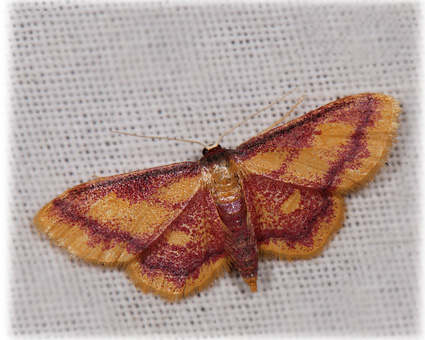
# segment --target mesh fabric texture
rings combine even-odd
[[[58,3],[17,2],[10,6],[10,22],[12,107],[11,160],[13,169],[11,247],[11,327],[15,334],[52,336],[121,335],[195,337],[280,334],[285,335],[407,335],[418,332],[418,182],[419,132],[418,69],[420,60],[418,4],[414,2],[367,4],[360,2],[334,4],[298,2],[226,2],[96,3],[71,1]],[[173,304],[136,290],[122,270],[91,265],[70,257],[66,251],[54,246],[34,228],[31,220],[41,207],[66,189],[94,178],[199,158],[201,151],[199,145],[135,138],[111,134],[109,128],[134,133],[194,139],[209,144],[242,119],[273,101],[295,86],[299,87],[288,99],[240,127],[224,139],[222,146],[233,148],[265,128],[290,108],[304,91],[307,95],[290,119],[343,96],[364,92],[380,92],[394,96],[402,105],[398,140],[391,152],[387,164],[368,186],[348,195],[345,225],[321,256],[308,261],[259,261],[258,293],[252,294],[235,270],[225,275],[200,294]]]

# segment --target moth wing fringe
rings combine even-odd
[[[128,258],[127,260],[120,260],[125,250],[123,247],[120,254],[115,261],[105,261],[105,259],[101,259],[97,260],[95,256],[90,256],[90,254],[83,254],[77,250],[75,250],[79,248],[74,246],[78,242],[78,238],[70,232],[64,237],[53,237],[54,229],[51,225],[46,224],[41,221],[42,213],[50,204],[46,205],[37,215],[34,220],[34,224],[39,232],[47,236],[50,242],[56,246],[65,250],[71,257],[89,264],[93,264],[98,265],[112,267],[122,267],[128,262],[132,261],[132,258]],[[98,248],[93,248],[93,251],[102,251]],[[128,257],[128,253],[126,256]]]
[[[384,149],[379,160],[375,166],[360,181],[349,188],[344,190],[337,190],[340,194],[345,195],[356,190],[369,186],[375,177],[384,166],[389,158],[392,147],[397,139],[397,131],[399,124],[399,118],[401,111],[400,105],[398,101],[390,96],[377,94],[379,95],[377,96],[384,97],[391,102],[392,109],[394,113],[395,118],[391,123],[387,139],[385,144]]]
[[[170,294],[165,291],[143,282],[134,274],[134,271],[131,267],[131,263],[128,263],[126,268],[127,274],[131,282],[140,290],[144,293],[151,293],[162,298],[169,303],[173,303],[178,301],[184,298],[192,296],[204,290],[213,284],[215,280],[217,280],[222,277],[223,277],[226,272],[230,272],[231,268],[231,261],[227,257],[222,259],[220,264],[216,268],[212,270],[208,278],[207,278],[200,284],[196,286],[191,288],[190,290],[186,290],[186,285],[181,293],[175,294]]]

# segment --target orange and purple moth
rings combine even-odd
[[[319,254],[342,225],[344,213],[344,195],[368,182],[384,163],[395,138],[400,109],[397,101],[388,95],[366,93],[343,98],[310,112],[290,122],[259,134],[233,150],[223,148],[218,145],[203,150],[203,156],[199,161],[179,163],[93,180],[68,190],[41,209],[34,221],[36,226],[59,246],[66,248],[71,254],[93,263],[124,267],[134,284],[144,292],[153,292],[169,300],[176,300],[204,289],[222,272],[234,267],[253,291],[257,290],[258,261],[262,256],[289,259],[307,259]]]

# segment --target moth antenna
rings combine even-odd
[[[275,122],[260,133],[261,134],[262,134],[272,129],[282,123],[295,109],[304,99],[306,95],[305,93],[304,93],[292,108],[282,117]]]
[[[234,130],[247,121],[251,119],[255,116],[271,107],[272,106],[278,103],[283,99],[296,90],[297,87],[294,87],[294,88],[272,103],[268,105],[260,110],[252,114],[242,121],[237,124],[229,130],[222,135],[215,143],[207,147],[207,151],[215,147],[217,147],[224,137],[229,134]]]
[[[198,141],[190,140],[175,138],[159,136],[155,136],[141,135],[124,132],[114,130],[110,129],[110,132],[115,133],[131,136],[144,138],[159,139],[163,139],[172,141],[176,141],[192,143],[198,144],[202,146],[206,149],[209,147],[203,143]]]

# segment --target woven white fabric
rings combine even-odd
[[[222,2],[100,3],[70,1],[60,3],[30,2],[13,4],[10,8],[11,25],[10,29],[12,81],[12,162],[13,170],[12,217],[11,326],[14,333],[20,335],[66,336],[117,335],[196,337],[247,335],[405,335],[418,333],[418,207],[417,174],[419,123],[418,77],[419,49],[418,4],[413,2],[367,4],[360,2],[332,4],[299,2]],[[197,159],[202,154],[199,145],[137,138],[112,134],[110,128],[134,133],[186,138],[211,143],[237,122],[276,99],[294,86],[300,87],[287,100],[248,122],[224,139],[222,146],[234,147],[263,129],[288,110],[304,92],[308,95],[290,119],[343,96],[364,92],[379,92],[393,95],[403,105],[398,141],[392,150],[387,165],[367,187],[348,196],[345,225],[321,256],[308,261],[259,261],[258,293],[252,294],[235,270],[225,275],[202,293],[172,304],[150,294],[143,294],[132,285],[122,270],[98,267],[70,257],[66,251],[55,246],[35,229],[31,219],[43,205],[70,187],[93,178],[182,161]]]

